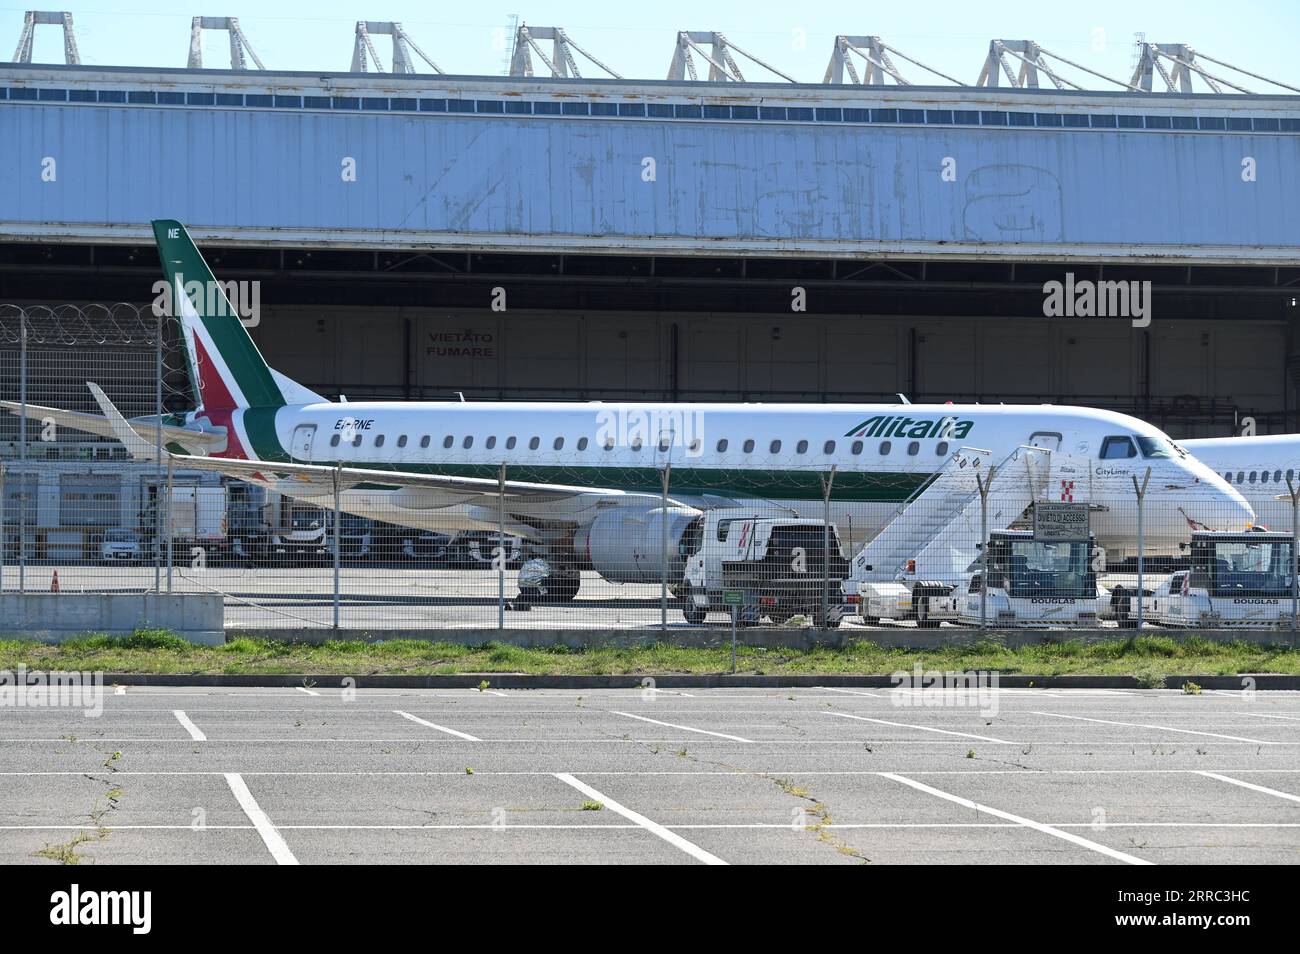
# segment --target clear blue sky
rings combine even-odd
[[[309,3],[281,0],[87,0],[79,4],[65,0],[40,7],[71,5],[83,62],[88,64],[184,66],[188,49],[190,19],[194,14],[235,15],[268,69],[347,70],[356,19],[399,20],[425,52],[449,73],[504,74],[507,28],[513,13],[534,26],[563,25],[576,40],[626,77],[664,78],[677,29],[716,30],[801,81],[820,82],[835,34],[877,34],[906,53],[967,82],[975,81],[990,38],[1034,39],[1047,48],[1117,78],[1129,78],[1134,33],[1141,30],[1151,42],[1186,42],[1210,55],[1300,87],[1300,63],[1293,52],[1300,33],[1299,0],[1184,0],[1180,2],[1017,0],[990,3],[944,0],[886,5],[849,0],[803,3],[739,0],[655,0],[651,2],[511,0],[459,4],[409,0],[319,0]],[[0,6],[0,55],[10,56],[19,34],[25,5]],[[62,52],[57,28],[39,28],[35,60],[61,62]],[[205,65],[226,67],[229,56],[221,35],[213,34],[205,45]],[[748,79],[765,78],[764,70],[741,63]],[[926,81],[919,69],[898,63],[914,82]],[[386,40],[378,43],[386,67],[391,59]],[[1247,88],[1264,90],[1258,81],[1246,81]],[[601,75],[592,67],[583,75]]]

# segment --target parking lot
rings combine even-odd
[[[91,718],[71,708],[0,708],[0,749],[6,795],[0,810],[0,862],[77,859],[89,863],[551,862],[666,863],[1054,863],[1073,864],[1294,863],[1300,860],[1300,693],[999,689],[959,706],[919,691],[814,688],[759,690],[349,690],[324,686],[253,689],[105,687],[102,716]]]

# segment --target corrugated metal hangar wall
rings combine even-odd
[[[179,217],[192,229],[221,278],[260,280],[264,310],[256,335],[273,364],[325,393],[365,396],[814,400],[929,399],[1081,402],[1140,414],[1180,435],[1223,433],[1244,414],[1261,416],[1264,430],[1296,429],[1300,244],[1300,98],[1010,90],[727,85],[573,80],[0,66],[0,213],[0,299],[147,301],[157,270],[147,220]],[[1043,318],[1043,283],[1069,272],[1083,278],[1154,282],[1153,323],[1144,330],[1122,320]],[[790,310],[793,287],[807,288],[807,311]],[[496,288],[508,295],[505,313],[488,310]],[[52,156],[58,177],[40,178]]]

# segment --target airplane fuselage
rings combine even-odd
[[[831,519],[853,548],[870,538],[962,446],[989,450],[994,464],[1025,444],[1091,460],[1089,487],[1052,487],[1052,498],[1094,502],[1093,528],[1102,546],[1122,552],[1135,545],[1136,507],[1132,478],[1152,469],[1145,523],[1148,548],[1176,546],[1189,530],[1188,520],[1232,529],[1251,519],[1243,500],[1215,473],[1177,451],[1163,432],[1131,417],[1092,409],[1048,406],[477,403],[358,402],[239,409],[215,422],[196,412],[196,421],[229,428],[232,439],[224,454],[260,459],[496,479],[504,465],[508,479],[574,487],[611,488],[628,493],[627,505],[657,506],[667,468],[671,500],[690,507],[744,505],[818,518],[824,516],[823,480],[831,479]],[[453,495],[386,491],[379,485],[349,489],[342,507],[350,513],[427,529],[488,529],[496,526],[497,515],[481,501],[460,504]],[[596,504],[580,498],[562,506],[549,504],[555,519],[580,524]],[[292,482],[278,481],[274,489],[292,493]]]

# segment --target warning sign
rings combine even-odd
[[[1035,540],[1044,541],[1088,541],[1090,532],[1090,517],[1088,503],[1054,502],[1039,502],[1034,505],[1034,522],[1033,535]]]

